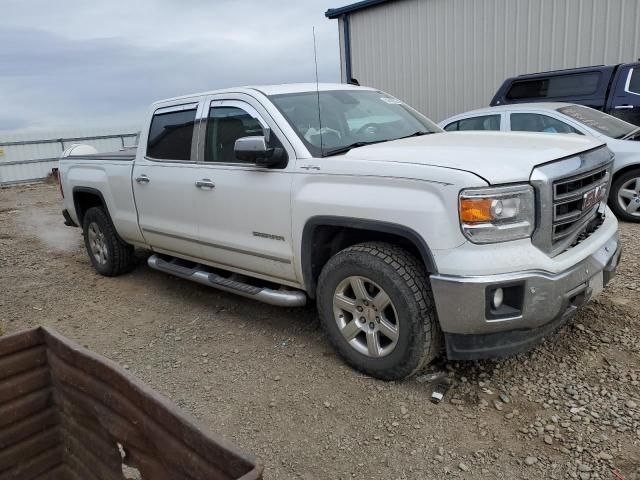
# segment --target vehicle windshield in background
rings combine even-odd
[[[570,117],[597,131],[602,134],[616,139],[620,139],[627,136],[632,132],[637,129],[637,127],[620,119],[589,107],[574,105],[561,107],[556,110],[561,113]]]
[[[307,147],[314,157],[326,156],[344,152],[356,147],[405,137],[443,131],[438,126],[397,99],[378,91],[335,90],[319,92],[322,129],[321,132],[318,111],[318,92],[308,92],[274,95],[270,98]]]

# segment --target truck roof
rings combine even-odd
[[[376,90],[372,88],[357,86],[349,84],[337,83],[292,83],[288,84],[279,84],[233,87],[196,93],[164,99],[153,103],[154,105],[172,101],[186,99],[208,95],[223,93],[252,93],[256,91],[268,96],[273,95],[292,93],[299,93],[320,91],[343,90]]]
[[[556,110],[559,108],[574,105],[576,105],[571,103],[555,102],[529,102],[525,103],[521,103],[505,104],[497,106],[484,107],[479,109],[472,110],[449,117],[449,119],[455,118],[461,116],[498,113],[504,111],[508,111],[529,110],[533,109],[540,110]]]

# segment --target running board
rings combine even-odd
[[[258,287],[223,277],[215,273],[205,270],[203,266],[197,264],[191,268],[162,259],[157,254],[153,254],[148,259],[148,265],[152,268],[166,273],[248,298],[272,305],[284,307],[299,307],[305,305],[307,298],[305,293],[299,290],[278,290],[262,287]]]

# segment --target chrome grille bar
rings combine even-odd
[[[592,232],[602,204],[606,202],[611,176],[612,154],[605,146],[562,160],[550,163],[534,169],[530,180],[536,189],[538,203],[537,226],[531,241],[539,248],[551,256],[555,256],[572,247],[576,242]],[[592,205],[588,205],[594,198],[589,196],[600,192],[605,197]]]

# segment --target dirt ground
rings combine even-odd
[[[314,306],[303,309],[278,309],[149,270],[142,254],[135,272],[118,278],[104,278],[95,273],[86,257],[79,229],[63,227],[58,189],[51,184],[0,189],[0,327],[7,333],[38,325],[50,326],[83,345],[114,360],[200,420],[204,426],[256,455],[265,463],[265,479],[425,479],[449,477],[471,479],[640,478],[640,286],[639,275],[640,225],[620,224],[624,253],[619,273],[608,289],[554,336],[532,352],[498,362],[441,363],[431,368],[447,370],[452,386],[440,405],[429,402],[433,384],[415,379],[389,383],[368,378],[344,365],[334,354],[321,331]]]

